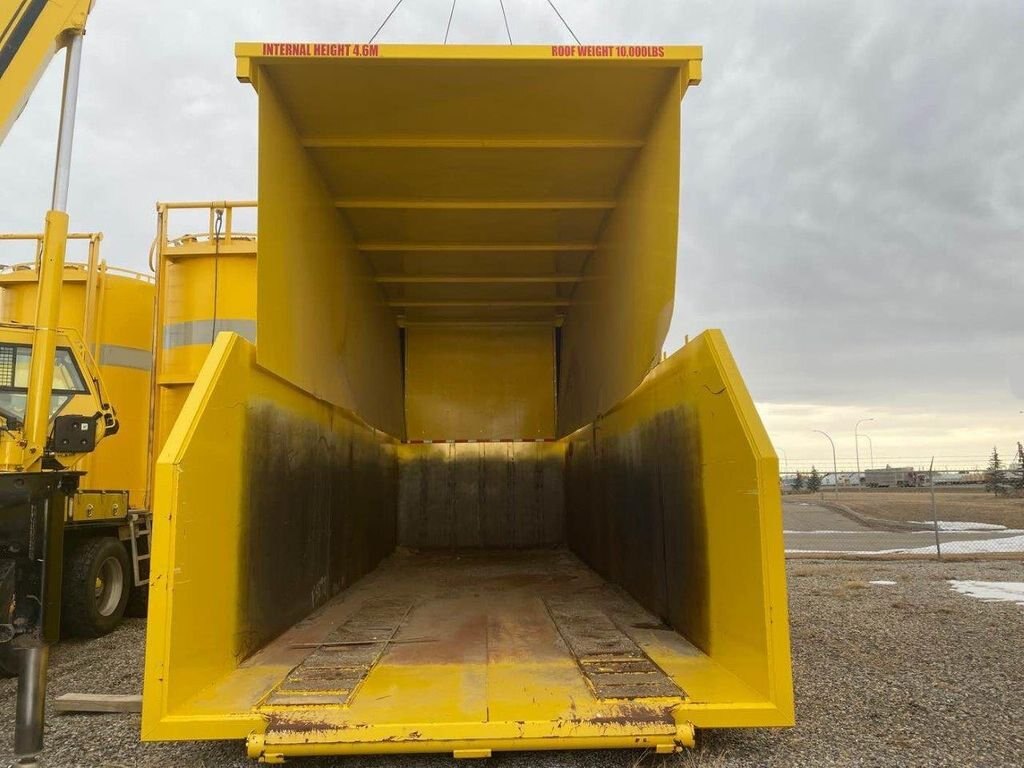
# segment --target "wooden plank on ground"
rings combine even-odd
[[[54,704],[55,710],[60,713],[140,713],[142,708],[142,695],[89,694],[83,693],[69,693],[57,697]]]

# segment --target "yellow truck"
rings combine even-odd
[[[150,521],[147,493],[155,288],[153,276],[108,266],[100,254],[102,233],[70,233],[67,238],[88,248],[86,261],[64,263],[58,327],[77,336],[90,356],[104,401],[117,416],[117,439],[97,441],[96,448],[71,466],[82,475],[67,508],[61,596],[61,622],[65,635],[92,637],[108,633],[118,626],[126,610],[134,615],[144,615],[147,591]],[[13,346],[24,363],[28,360],[38,297],[42,234],[0,234],[0,255],[32,252],[34,261],[0,265],[0,353]],[[26,383],[17,373],[11,381],[0,381],[0,416],[16,423],[20,418]],[[0,673],[14,674],[15,669],[0,646]],[[67,413],[65,405],[54,412]]]
[[[124,546],[118,538],[90,535],[70,548],[71,568],[64,569],[65,534],[75,527],[98,523],[97,518],[117,519],[126,513],[125,492],[109,495],[80,489],[82,473],[74,467],[121,427],[86,342],[73,328],[61,328],[69,219],[66,213],[84,31],[93,0],[0,0],[0,143],[26,103],[41,73],[58,50],[66,50],[63,88],[52,197],[35,263],[35,305],[30,324],[4,323],[0,328],[0,666],[14,666],[19,675],[15,716],[14,752],[19,764],[31,765],[42,748],[48,648],[59,637],[61,624],[91,633],[105,631],[123,608],[126,591]],[[82,598],[70,604],[62,622],[62,585],[68,585]],[[82,504],[84,493],[92,500]]]
[[[245,739],[249,756],[271,764],[298,756],[439,752],[478,758],[503,750],[630,748],[669,753],[693,744],[695,728],[790,726],[793,710],[777,458],[720,331],[705,331],[665,360],[661,351],[673,312],[679,199],[680,99],[701,80],[701,48],[681,46],[420,46],[298,42],[238,44],[237,77],[254,88],[259,100],[258,238],[253,275],[226,281],[219,233],[160,263],[161,277],[189,266],[187,250],[197,248],[196,279],[160,295],[157,388],[181,388],[158,431],[166,435],[153,472],[154,530],[142,724],[143,740]]]

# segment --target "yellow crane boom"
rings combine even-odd
[[[84,24],[95,0],[0,0],[0,144],[21,112],[47,64],[60,48],[67,49],[51,209],[47,211],[40,259],[36,315],[26,399],[21,455],[15,462],[20,471],[4,473],[0,493],[8,504],[7,527],[27,520],[30,540],[39,528],[54,532],[30,543],[35,552],[25,576],[14,586],[24,593],[11,604],[25,606],[25,595],[35,595],[38,608],[21,617],[23,633],[19,639],[19,680],[16,703],[14,752],[20,763],[31,761],[42,749],[48,644],[57,640],[63,540],[63,490],[53,487],[67,476],[53,475],[53,482],[42,473],[48,435],[56,349],[60,333],[58,326],[68,225],[67,202]],[[38,502],[15,497],[14,505],[6,489],[22,487],[26,482],[38,496]],[[33,510],[41,503],[45,519],[37,521]]]
[[[40,77],[53,56],[67,43],[69,37],[83,32],[86,20],[96,0],[0,0],[0,143],[2,143],[13,124],[23,109]]]

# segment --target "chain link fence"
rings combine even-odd
[[[852,488],[825,488],[815,492],[784,492],[783,498],[786,553],[788,557],[899,558],[970,558],[985,559],[1024,558],[1024,494],[987,492],[982,485],[964,487]]]

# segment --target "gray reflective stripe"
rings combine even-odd
[[[218,333],[225,331],[234,332],[251,342],[255,344],[256,334],[256,321],[249,319],[217,319],[215,328],[213,320],[196,320],[167,325],[164,330],[163,339],[163,349],[200,344],[211,344]]]
[[[153,358],[150,350],[114,345],[105,344],[100,346],[99,365],[132,368],[147,371],[152,369]]]

